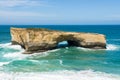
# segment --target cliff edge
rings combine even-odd
[[[106,40],[104,35],[103,34],[87,33],[72,32],[68,32],[58,31],[45,29],[29,28],[13,28],[12,26],[11,31],[11,35],[12,39],[11,40],[13,45],[21,45],[21,47],[25,49],[25,53],[28,54],[35,52],[41,52],[54,49],[57,47],[58,43],[63,41],[67,41],[70,46],[74,46],[87,48],[96,49],[105,49],[106,47]]]

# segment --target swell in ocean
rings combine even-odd
[[[10,26],[12,25],[1,25],[0,28],[0,76],[0,80],[48,80],[120,80],[120,40],[119,36],[120,32],[120,25],[72,25],[24,25],[15,25],[15,27],[22,27],[27,28],[32,27],[36,27],[41,28],[39,27],[57,30],[67,31],[84,32],[92,32],[104,34],[106,35],[107,43],[107,49],[105,50],[95,50],[78,47],[69,47],[61,48],[45,52],[39,53],[29,54],[21,54],[25,51],[18,45],[11,45],[11,43],[6,43],[11,41],[10,32]]]
[[[17,60],[28,58],[26,57],[38,56],[39,54],[39,57],[44,57],[48,55],[52,52],[56,52],[60,50],[61,49],[57,49],[44,52],[29,54],[22,54],[25,50],[20,47],[22,46],[18,45],[13,45],[10,43],[3,43],[5,44],[0,44],[0,48],[2,56],[0,57],[6,58],[10,58],[14,60],[19,59]],[[111,44],[107,44],[107,49],[103,50],[101,49],[96,50],[79,47],[76,47],[76,49],[84,51],[94,51],[92,52],[97,51],[116,51],[120,50],[120,45]],[[5,64],[9,62],[5,62],[5,63],[3,61],[3,66]],[[65,48],[66,50],[65,54],[67,51],[68,47]],[[2,62],[0,62],[1,67],[2,66]]]
[[[32,80],[120,80],[120,75],[116,74],[108,73],[100,71],[96,71],[93,69],[78,70],[70,69],[72,70],[58,69],[57,71],[57,69],[53,71],[50,70],[46,71],[47,70],[38,72],[30,71],[30,67],[28,67],[28,71],[15,71],[12,69],[13,70],[6,69],[9,67],[9,68],[13,66],[15,67],[17,66],[13,64],[15,63],[13,62],[18,61],[18,64],[19,64],[19,61],[23,60],[27,60],[30,61],[26,63],[26,64],[30,62],[38,64],[40,64],[44,65],[45,62],[44,59],[41,59],[41,58],[47,57],[47,61],[48,59],[49,61],[49,57],[46,56],[48,56],[53,53],[56,53],[60,51],[60,49],[53,50],[45,52],[40,53],[28,54],[30,55],[26,54],[23,54],[21,53],[25,51],[18,45],[11,45],[11,43],[6,43],[4,44],[0,44],[1,55],[0,68],[0,78],[1,76],[0,80],[27,80],[25,79]],[[108,44],[107,47],[106,51],[116,51],[120,49],[120,46],[118,45],[112,44]],[[75,49],[82,51],[87,52],[93,51],[92,52],[96,51],[97,50],[93,50],[79,47]],[[39,56],[38,59],[40,59],[44,62],[43,63],[39,63],[39,60],[38,61],[35,57],[36,57]],[[66,54],[69,48],[67,47],[63,49],[65,50],[64,54]],[[62,65],[64,65],[62,60],[59,60],[59,64]],[[25,68],[24,67],[27,65],[22,66],[22,64],[18,66],[17,65],[18,69],[21,67]],[[98,51],[102,51],[104,50],[100,50]],[[38,67],[41,68],[41,66]],[[55,69],[57,67],[56,65]],[[35,66],[30,66],[33,67]],[[3,62],[2,60],[3,58]],[[57,58],[56,60],[58,60]],[[6,67],[7,65],[8,67]],[[52,67],[54,67],[53,65]],[[25,69],[27,69],[26,67]]]
[[[120,80],[120,76],[118,75],[109,74],[102,72],[94,72],[93,70],[89,70],[75,71],[68,71],[64,70],[64,71],[49,72],[33,73],[35,72],[29,73],[21,73],[23,72],[17,73],[5,73],[1,72],[0,75],[1,79],[0,80]]]

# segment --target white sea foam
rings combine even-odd
[[[23,50],[20,45],[10,45],[5,47],[10,48],[18,50]]]
[[[60,64],[63,65],[63,61],[61,60],[59,60]]]
[[[13,45],[10,43],[3,43],[5,44],[0,44],[0,47],[5,48],[7,48],[19,50],[23,50],[20,45]]]
[[[95,72],[91,70],[84,70],[82,71],[63,71],[49,72],[34,73],[7,73],[1,72],[0,75],[0,80],[120,80],[120,76],[118,75],[109,74],[101,72]]]
[[[21,54],[24,52],[24,48],[23,50],[19,45],[11,45],[11,43],[8,43],[4,44],[0,44],[0,47],[13,49],[18,50],[20,50],[18,52],[6,53],[2,56],[6,58],[17,59],[22,59],[28,57],[32,57],[40,55],[39,56],[39,57],[43,57],[48,55],[52,52],[55,52],[61,49],[49,50],[51,51],[37,53],[31,54]],[[107,50],[119,50],[119,46],[117,45],[112,44],[108,44],[107,46]],[[80,49],[86,51],[95,51],[92,49],[90,49],[78,47],[78,49]]]
[[[79,47],[78,47],[78,49],[80,49],[84,51],[89,51],[94,49],[85,48]]]
[[[37,53],[29,54],[29,57],[35,57],[40,56],[38,57],[43,57],[47,56],[53,52],[55,52],[61,49],[56,49],[54,50],[50,50],[45,52],[41,52]]]
[[[60,49],[58,49],[45,52],[42,52],[30,54],[22,54],[24,51],[22,48],[21,51],[17,52],[7,53],[2,56],[6,58],[17,59],[23,59],[29,57],[38,57],[36,56],[43,57],[48,56],[51,52],[55,52],[56,51]]]
[[[0,47],[5,47],[11,45],[11,43],[3,43],[5,44],[0,44]]]
[[[88,52],[89,51],[93,51],[104,50],[102,49],[92,49],[80,47],[77,47],[77,49]]]
[[[112,44],[108,44],[107,46],[107,50],[118,50],[119,48],[119,46],[117,45]]]
[[[17,52],[12,52],[6,53],[2,56],[6,58],[17,59],[21,59],[32,56],[38,56],[38,55],[42,57],[49,55],[50,52],[54,52],[58,50],[58,49],[45,52],[36,53],[32,54],[21,54],[24,52],[24,48],[23,50],[20,45],[11,45],[11,43],[7,43],[3,44],[0,44],[0,47],[5,48],[17,50],[20,50]]]
[[[0,66],[2,66],[10,63],[11,62],[0,62]]]
[[[8,53],[3,55],[3,57],[7,58],[16,59],[22,59],[28,57],[26,56],[30,56],[28,55],[22,54],[22,52],[15,52],[13,53]]]
[[[20,45],[11,45],[11,43],[6,43],[4,44],[0,44],[0,47],[3,48],[11,49],[16,50],[20,50],[17,52],[4,52],[3,50],[4,54],[3,57],[8,58],[15,59],[16,58],[21,59],[26,57],[28,55],[22,54],[24,52],[24,48],[23,50]]]
[[[56,49],[47,51],[48,52],[55,52],[61,50],[59,49]]]
[[[9,58],[17,60],[15,59],[17,59],[21,60],[19,59],[24,59],[28,57],[31,57],[38,56],[38,55],[42,57],[45,56],[49,55],[48,54],[47,52],[40,53],[28,54],[23,54],[24,50],[19,51],[21,52],[17,52],[7,53],[2,56],[5,58]]]
[[[70,49],[67,47],[65,47],[65,49]]]
[[[120,46],[118,45],[111,44],[107,44],[107,49],[105,50],[109,50],[110,52],[110,50],[114,51],[115,50],[119,50],[120,48]],[[93,51],[100,50],[104,50],[102,49],[91,49],[79,47],[77,48],[84,51]]]

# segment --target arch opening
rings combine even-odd
[[[63,48],[67,47],[74,46],[78,47],[79,45],[80,44],[76,41],[70,40],[65,40],[67,41],[62,41],[57,43],[57,48]]]
[[[62,42],[58,42],[57,47],[57,48],[61,48],[68,47],[69,46],[68,41],[60,41]]]

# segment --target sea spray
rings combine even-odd
[[[119,50],[120,48],[120,46],[119,45],[109,44],[107,46],[107,50]]]
[[[75,47],[69,47],[61,48],[43,53],[38,53],[32,54],[26,55],[28,54],[22,54],[23,49],[18,45],[11,45],[10,41],[11,41],[10,33],[9,29],[11,25],[1,25],[0,34],[0,80],[120,80],[119,75],[120,77],[120,26],[118,25],[61,25],[63,26],[55,25],[17,25],[14,27],[22,27],[27,28],[32,26],[35,27],[39,27],[57,30],[67,31],[84,32],[94,32],[104,34],[106,35],[107,43],[107,49],[103,50],[94,50],[85,48]]]
[[[1,72],[0,75],[1,79],[0,80],[120,80],[120,76],[111,74],[109,74],[102,72],[94,72],[93,70],[89,70],[75,71],[70,71],[64,70],[66,71],[60,71],[48,72],[34,73],[35,72],[31,73],[17,73],[19,72],[15,73],[7,73]]]

